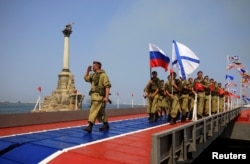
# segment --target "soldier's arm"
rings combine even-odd
[[[105,98],[109,99],[109,95],[110,89],[111,88],[107,87],[105,89]]]
[[[166,95],[172,98],[174,96],[170,93],[169,92],[168,90],[165,90],[164,94],[165,92],[165,96]]]
[[[179,81],[177,85],[174,81],[173,86],[176,90],[181,91],[181,89],[182,87],[180,82]]]
[[[152,94],[152,98],[153,97],[158,93],[159,89],[160,88],[156,89],[154,93]]]

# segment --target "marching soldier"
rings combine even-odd
[[[209,117],[209,110],[210,96],[210,91],[209,84],[210,86],[209,78],[210,77],[206,76],[205,75],[204,80],[205,85],[203,85],[205,93],[204,106],[203,116],[207,117],[208,115]]]
[[[187,85],[189,97],[188,106],[189,111],[189,115],[188,119],[191,120],[193,115],[194,102],[195,98],[194,83],[194,82],[193,78],[189,78],[188,81],[188,85]]]
[[[189,93],[191,89],[190,86],[189,81],[185,80],[182,80],[182,89],[180,98],[181,110],[182,114],[181,118],[181,122],[185,121],[186,120],[189,109],[188,103],[189,105]]]
[[[85,129],[82,129],[85,131],[89,133],[93,132],[92,131],[92,128],[98,115],[102,115],[103,126],[98,130],[102,131],[110,129],[109,128],[108,121],[105,110],[104,109],[106,104],[109,100],[109,94],[111,86],[111,84],[107,75],[104,70],[101,69],[102,64],[98,61],[94,61],[92,67],[91,66],[88,67],[86,72],[84,76],[84,80],[87,82],[91,83],[91,89],[89,93],[91,97],[91,104],[89,116],[88,120],[89,124]],[[90,74],[91,68],[92,68],[94,73]]]
[[[166,96],[167,94],[170,98],[170,108],[169,110],[170,124],[175,124],[176,122],[178,112],[179,108],[179,95],[181,91],[182,87],[181,81],[178,79],[176,79],[176,75],[177,76],[175,72],[171,72],[169,76],[168,75],[169,81],[169,83],[165,83],[165,88]]]
[[[159,92],[159,100],[158,98],[159,102],[158,101],[160,110],[160,115],[162,118],[162,114],[163,112],[166,116],[166,109],[168,108],[168,104],[166,98],[166,96],[164,90],[165,90],[164,87],[164,80],[161,80],[161,84]]]
[[[224,96],[225,92],[224,87],[223,89],[221,83],[218,83],[218,88],[219,102],[219,112],[223,112],[224,110]]]
[[[204,89],[205,87],[205,82],[203,78],[203,73],[202,71],[198,71],[197,76],[197,77],[194,82],[195,92],[196,92],[198,96],[197,99],[198,97],[197,108],[197,118],[200,119],[202,118],[203,114],[204,107],[205,93]]]
[[[160,80],[157,76],[157,72],[155,71],[152,72],[152,77],[150,81],[148,83],[145,89],[148,93],[147,97],[148,99],[148,104],[147,113],[149,113],[149,122],[152,122],[157,121],[158,117],[158,102],[159,94],[160,84]]]
[[[216,114],[218,109],[218,86],[216,81],[213,80],[215,79],[210,79],[210,83],[211,99],[212,99],[211,102],[211,114]]]

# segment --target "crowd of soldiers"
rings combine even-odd
[[[197,118],[200,119],[216,113],[224,111],[225,92],[225,88],[222,87],[221,83],[217,83],[214,79],[210,78],[207,76],[203,77],[203,72],[199,71],[196,78],[188,78],[188,80],[184,80],[181,78],[177,78],[176,72],[171,71],[167,78],[167,81],[161,80],[157,77],[157,72],[153,70],[152,75],[150,80],[144,89],[145,98],[147,98],[148,104],[147,108],[147,112],[149,115],[148,119],[150,123],[158,120],[163,114],[168,115],[167,120],[170,124],[175,124],[178,119],[182,122],[187,120],[192,120],[195,100],[195,95],[197,95]],[[211,111],[208,110],[211,109]]]

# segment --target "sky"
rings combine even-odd
[[[235,77],[234,82],[239,84],[240,76],[237,70],[226,71],[227,61],[227,56],[239,56],[241,61],[245,66],[246,70],[250,70],[250,57],[249,53],[250,41],[250,0],[244,0],[170,0],[70,0],[0,0],[0,19],[1,23],[0,38],[0,101],[20,102],[35,102],[39,95],[37,87],[42,86],[42,96],[49,96],[57,88],[58,74],[62,71],[63,63],[64,36],[62,32],[66,24],[74,22],[70,39],[70,71],[74,74],[76,89],[85,95],[85,102],[89,100],[88,92],[91,86],[82,79],[87,68],[95,60],[100,61],[109,77],[112,84],[111,93],[111,99],[116,102],[116,93],[119,92],[120,103],[131,103],[133,93],[133,100],[135,104],[143,104],[143,89],[150,79],[149,58],[149,43],[157,45],[171,58],[172,54],[172,41],[175,40],[189,47],[200,58],[200,65],[190,76],[194,78],[199,70],[219,82],[225,83],[225,75],[229,74]],[[157,71],[160,79],[166,80],[169,73],[161,68],[152,68]]]

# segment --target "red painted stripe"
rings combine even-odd
[[[151,144],[151,140],[152,134],[173,128],[184,124],[186,123],[178,123],[174,125],[166,125],[152,129],[128,135],[113,139],[78,148],[65,152],[58,156],[54,159],[49,162],[51,164],[70,163],[74,163],[79,164],[84,162],[92,161],[92,163],[96,162],[107,163],[127,163],[131,164],[135,163],[136,164],[140,163],[149,164],[150,162]]]

